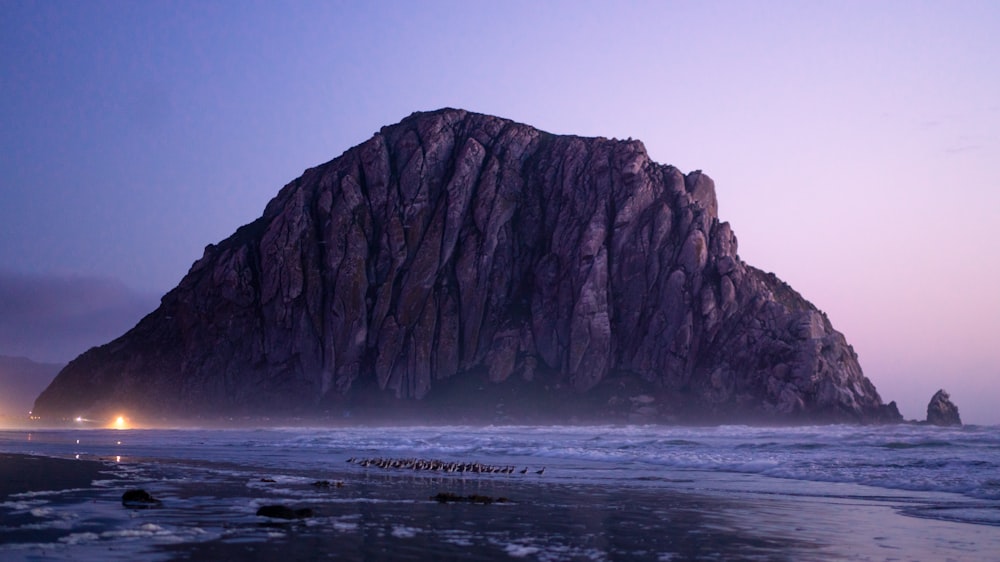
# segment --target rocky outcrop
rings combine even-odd
[[[142,509],[154,507],[161,507],[162,501],[154,497],[143,489],[130,489],[122,494],[122,503],[124,507],[132,509]]]
[[[413,115],[286,185],[266,207],[263,216],[205,252],[177,287],[163,297],[160,307],[124,336],[75,359],[37,400],[36,412],[61,415],[123,407],[146,412],[330,412],[408,408],[444,414],[471,404],[469,412],[515,417],[543,411],[556,416],[639,416],[644,420],[725,419],[896,421],[860,368],[855,353],[825,315],[779,279],[740,261],[732,227],[719,219],[714,182],[706,175],[652,162],[640,141],[553,135],[497,117],[448,109]]]
[[[288,520],[305,519],[313,517],[313,510],[310,508],[304,508],[294,509],[284,505],[277,504],[275,505],[265,505],[260,507],[256,513],[257,516]]]
[[[958,408],[955,404],[951,402],[949,394],[945,390],[941,389],[934,394],[927,407],[927,414],[926,423],[939,426],[960,426],[962,424]]]

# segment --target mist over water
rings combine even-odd
[[[0,269],[0,355],[23,356],[39,362],[66,363],[91,347],[105,344],[120,336],[132,327],[144,316],[156,308],[160,296],[149,292],[137,292],[114,278],[59,275],[32,275],[16,274]]]

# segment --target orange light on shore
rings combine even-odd
[[[113,423],[113,427],[116,429],[127,429],[127,421],[124,416],[118,416]]]

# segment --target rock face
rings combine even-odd
[[[958,407],[950,401],[950,396],[945,390],[941,389],[934,394],[927,407],[927,423],[932,425],[943,426],[958,426],[962,425],[959,413]]]
[[[446,109],[413,115],[286,185],[257,219],[217,245],[210,245],[178,286],[163,297],[160,307],[125,335],[74,360],[38,399],[34,411],[52,416],[121,408],[149,414],[227,412],[328,412],[401,407],[444,415],[468,403],[491,417],[547,411],[554,415],[635,416],[650,420],[718,419],[723,420],[897,421],[860,368],[855,353],[822,313],[778,278],[741,262],[731,225],[719,220],[714,184],[707,175],[651,162],[641,142],[553,135],[497,117]]]

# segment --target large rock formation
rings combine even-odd
[[[945,390],[941,389],[934,394],[927,407],[927,414],[926,423],[939,426],[958,426],[962,425],[958,407],[950,400],[950,396]]]
[[[674,167],[651,162],[641,142],[553,135],[497,117],[447,109],[413,115],[286,185],[267,206],[262,217],[205,251],[178,286],[163,297],[160,307],[125,335],[74,360],[38,399],[34,411],[51,416],[123,408],[148,414],[201,413],[395,411],[516,418],[545,413],[554,416],[615,416],[642,420],[749,419],[867,421],[893,418],[860,368],[855,353],[823,314],[778,278],[741,262],[731,225],[718,219],[714,182],[700,170],[686,175]]]

